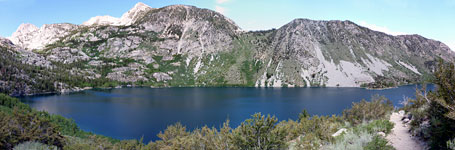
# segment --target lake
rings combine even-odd
[[[324,115],[341,114],[343,109],[350,108],[352,102],[357,102],[364,98],[368,100],[375,94],[383,95],[390,99],[396,107],[401,107],[400,102],[406,97],[414,98],[416,85],[408,85],[396,88],[381,90],[369,90],[362,88],[126,88],[103,90],[88,90],[69,94],[40,96],[22,97],[21,100],[36,109],[74,119],[77,124],[84,130],[119,139],[138,139],[143,136],[145,142],[159,139],[155,136],[169,125],[179,122],[191,129],[206,125],[219,128],[226,119],[230,120],[231,127],[236,127],[243,121],[256,112],[274,115],[280,120],[297,119],[300,112],[305,108],[311,115]],[[428,85],[428,89],[434,89],[434,85]]]

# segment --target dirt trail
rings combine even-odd
[[[401,120],[403,116],[398,113],[394,113],[391,115],[390,120],[391,122],[395,123],[395,125],[391,132],[386,138],[392,145],[394,147],[398,150],[421,150],[425,149],[423,143],[418,140],[412,137],[410,133],[408,132],[409,130],[409,126],[405,125]]]

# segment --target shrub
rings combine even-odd
[[[344,119],[348,121],[352,124],[355,125],[359,124],[363,122],[367,122],[373,120],[382,119],[386,119],[389,114],[393,109],[393,105],[390,100],[389,100],[383,96],[375,95],[371,98],[371,102],[367,102],[366,100],[362,100],[361,102],[357,103],[353,103],[351,109],[345,110],[343,111],[343,115]]]
[[[278,130],[281,128],[276,128],[277,118],[269,115],[266,117],[259,113],[255,113],[257,114],[252,115],[253,119],[249,119],[244,122],[237,128],[233,132],[233,140],[232,138],[234,144],[239,146],[240,149],[281,149],[286,147],[286,144],[284,140],[286,136],[284,130]]]
[[[232,138],[231,128],[229,126],[229,121],[226,121],[223,126],[219,131],[215,128],[202,127],[191,132],[187,132],[185,127],[178,123],[174,125],[169,126],[164,132],[157,135],[162,139],[155,142],[150,142],[147,146],[153,149],[238,149],[236,145],[232,144],[231,138]]]
[[[13,148],[13,150],[57,150],[57,147],[53,146],[49,146],[38,142],[33,142],[27,141],[29,142],[25,142],[18,145]]]
[[[320,146],[328,143],[334,140],[331,135],[336,132],[338,128],[342,126],[343,121],[340,117],[334,116],[329,117],[327,116],[320,116],[322,117],[316,116],[310,117],[303,111],[300,116],[300,118],[298,122],[292,120],[280,122],[277,126],[280,130],[284,130],[287,136],[285,141],[294,141],[290,143],[292,147],[303,149],[319,149]]]
[[[395,148],[393,146],[389,145],[387,140],[382,137],[382,136],[377,135],[373,137],[372,141],[369,142],[364,148],[364,150],[394,150]]]
[[[393,123],[387,120],[375,120],[369,123],[363,123],[359,125],[355,126],[347,131],[346,133],[341,135],[337,137],[335,141],[324,146],[322,149],[344,150],[359,149],[387,149],[394,148],[388,144],[387,140],[380,136],[378,136],[377,132],[383,132],[387,134],[390,133],[394,125]]]
[[[31,109],[28,105],[21,102],[19,100],[15,98],[10,97],[2,93],[0,93],[0,106],[3,106],[8,108],[12,108],[17,107],[19,109],[27,110],[31,110]]]
[[[389,134],[393,128],[394,127],[394,123],[393,123],[388,120],[374,120],[365,126],[365,127],[369,133],[385,132],[383,133],[388,134]],[[361,126],[362,128],[362,125]]]
[[[333,150],[359,150],[363,149],[363,147],[367,146],[368,143],[372,141],[374,135],[369,133],[365,130],[364,130],[357,132],[352,131],[354,130],[350,130],[347,132],[338,138],[337,136],[337,140],[333,143],[324,146],[322,149]]]
[[[49,120],[45,118],[40,118],[36,112],[29,112],[15,108],[10,115],[0,111],[0,149],[11,149],[16,145],[28,141],[34,141],[50,145],[54,145],[58,147],[63,147],[64,139],[59,133],[58,128]]]
[[[451,150],[455,150],[455,138],[446,142],[447,146],[447,148]]]

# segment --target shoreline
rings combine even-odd
[[[67,89],[64,89],[60,91],[52,92],[37,93],[33,94],[17,95],[10,95],[10,96],[18,98],[25,97],[42,96],[51,95],[58,95],[69,94],[86,91],[87,90],[108,90],[126,88],[150,88],[154,89],[167,88],[277,88],[275,89],[282,88],[360,88],[368,90],[373,90],[377,91],[393,89],[398,88],[402,86],[418,85],[429,84],[434,84],[432,83],[415,83],[413,84],[405,84],[397,86],[383,88],[379,88],[359,87],[355,87],[329,86],[321,87],[323,86],[305,87],[298,87],[294,86],[290,87],[259,87],[253,86],[255,87],[247,86],[148,86],[126,85],[122,85],[114,87],[86,87],[82,88],[76,87],[77,88],[71,90]]]

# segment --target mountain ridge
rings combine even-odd
[[[27,59],[45,63],[46,68],[58,68],[67,74],[82,77],[87,83],[79,85],[56,81],[56,85],[65,85],[60,87],[76,89],[86,87],[96,87],[104,84],[112,86],[129,84],[133,85],[161,87],[166,86],[232,86],[265,87],[365,87],[380,88],[427,81],[432,78],[432,74],[439,58],[448,61],[455,61],[455,53],[444,43],[417,35],[401,35],[395,36],[363,27],[351,21],[295,19],[277,29],[258,31],[244,31],[230,19],[215,11],[184,5],[173,5],[160,8],[151,8],[138,3],[132,10],[124,14],[134,14],[133,22],[124,25],[110,24],[70,25],[66,24],[46,25],[55,29],[29,26],[20,37],[19,43],[12,42],[20,49],[26,49],[38,57]],[[38,43],[32,47],[26,47],[34,42]],[[44,42],[36,42],[40,39],[49,39]],[[48,32],[60,34],[47,34]]]

